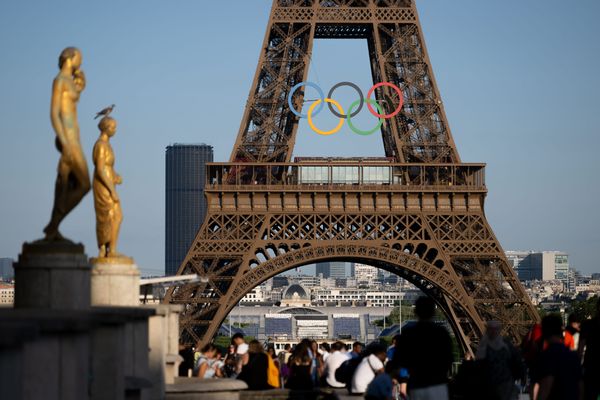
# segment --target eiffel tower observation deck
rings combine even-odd
[[[226,316],[245,294],[267,279],[288,270],[316,262],[335,261],[363,262],[392,272],[408,280],[432,297],[444,312],[465,352],[472,353],[489,319],[502,321],[506,334],[518,339],[539,317],[505,257],[501,247],[485,217],[485,164],[462,164],[451,133],[429,59],[414,0],[274,0],[255,75],[231,157],[228,163],[208,164],[205,191],[208,202],[207,216],[177,274],[199,274],[201,282],[171,288],[165,301],[184,305],[181,341],[209,343]],[[304,99],[306,89],[314,84],[306,82],[313,44],[314,39],[367,39],[373,86],[364,96],[352,82],[339,82],[327,94],[318,88],[320,98],[310,103]],[[291,158],[300,119],[305,117],[316,134],[331,134],[345,122],[351,126],[351,118],[363,106],[378,118],[385,154],[380,158]],[[323,107],[340,118],[338,127],[331,131],[321,131],[310,118]],[[354,86],[361,98],[344,112],[332,92],[339,86]]]

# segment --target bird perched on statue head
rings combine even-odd
[[[115,107],[115,103],[110,106],[105,108],[98,112],[94,118],[95,119],[96,119],[101,116],[109,116]]]

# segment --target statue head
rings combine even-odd
[[[74,69],[76,70],[80,68],[82,61],[82,56],[80,50],[75,47],[66,47],[61,53],[59,57],[59,61],[58,65],[61,70],[65,63],[70,62]]]
[[[116,133],[117,123],[115,119],[109,116],[106,116],[101,119],[98,125],[98,127],[102,133],[106,133],[109,137],[111,137]]]

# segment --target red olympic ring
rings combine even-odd
[[[403,104],[403,95],[401,89],[391,83],[387,82],[380,82],[371,87],[368,92],[366,98],[369,99],[376,88],[383,86],[387,86],[391,88],[397,92],[399,97],[399,103],[396,109],[392,113],[388,114],[378,114],[371,105],[371,104],[367,102],[367,106],[370,112],[375,116],[379,118],[389,119],[397,114],[401,111]]]

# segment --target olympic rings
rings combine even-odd
[[[340,82],[334,85],[330,90],[326,98],[322,89],[316,83],[306,81],[298,83],[291,88],[287,98],[289,107],[293,114],[301,118],[307,118],[310,127],[317,133],[323,135],[330,135],[335,133],[340,130],[345,118],[351,130],[355,133],[361,135],[370,135],[380,128],[384,119],[390,119],[399,113],[402,109],[404,101],[401,89],[397,86],[389,82],[380,82],[372,86],[365,97],[360,89],[356,84],[346,81]],[[303,114],[296,110],[292,102],[295,91],[302,86],[311,87],[318,92],[319,98],[310,106],[307,114]],[[396,92],[399,98],[399,103],[393,112],[387,114],[383,114],[383,107],[375,100],[371,100],[371,96],[376,89],[383,86],[387,86]],[[324,103],[328,103],[328,107],[333,114],[340,119],[338,125],[333,129],[329,131],[324,131],[316,128],[313,122],[313,117],[323,109]],[[351,87],[357,91],[359,95],[359,99],[353,102],[348,110],[348,114],[344,114],[343,110],[340,104],[331,98],[335,89],[342,86],[347,86]],[[351,118],[356,116],[361,110],[365,102],[370,113],[378,118],[379,122],[373,129],[366,131],[359,130],[351,123]],[[373,107],[377,108],[377,113]]]
[[[323,92],[321,88],[316,84],[312,82],[301,82],[292,87],[288,95],[288,104],[292,112],[297,116],[303,118],[307,118],[308,116],[304,114],[299,113],[294,107],[292,103],[292,97],[294,93],[299,87],[304,86],[308,86],[314,88],[318,92],[320,97],[320,101],[324,101],[325,97]],[[324,103],[322,103],[318,110],[314,114],[316,115],[322,110]]]
[[[369,103],[366,104],[370,112],[377,117],[387,119],[392,117],[399,113],[402,108],[403,104],[403,96],[401,90],[396,86],[388,82],[381,82],[376,84],[370,88],[367,94],[367,99],[370,99],[371,95],[375,89],[381,86],[387,86],[391,88],[397,92],[399,97],[399,103],[396,109],[390,114],[382,115],[375,112]]]
[[[355,112],[350,114],[350,117],[355,117],[359,113],[363,106],[364,101],[364,97],[362,92],[359,87],[355,84],[351,82],[339,82],[332,87],[328,93],[327,98],[332,98],[332,95],[336,88],[343,86],[349,86],[356,90],[360,97],[359,102],[359,107]],[[333,114],[339,118],[346,118],[346,115],[343,115],[336,112],[330,102],[328,105],[329,109]]]
[[[344,122],[344,118],[339,118],[339,122],[337,126],[333,129],[329,131],[323,131],[315,127],[312,120],[312,115],[313,109],[322,101],[319,99],[310,106],[308,112],[308,122],[310,127],[317,133],[323,135],[330,135],[335,133],[340,130]],[[343,110],[340,104],[336,101],[327,97],[325,100],[327,103],[334,104],[342,114]]]
[[[348,112],[349,114],[347,118],[347,123],[351,130],[356,133],[360,135],[366,136],[372,134],[380,128],[383,123],[383,118],[378,118],[378,124],[373,128],[371,130],[365,131],[360,130],[354,126],[354,125],[351,121],[351,116],[355,114],[352,113],[353,108],[360,102],[360,99],[353,102],[350,106]],[[374,100],[366,99],[366,103],[375,105],[379,113],[383,112],[381,106]]]

